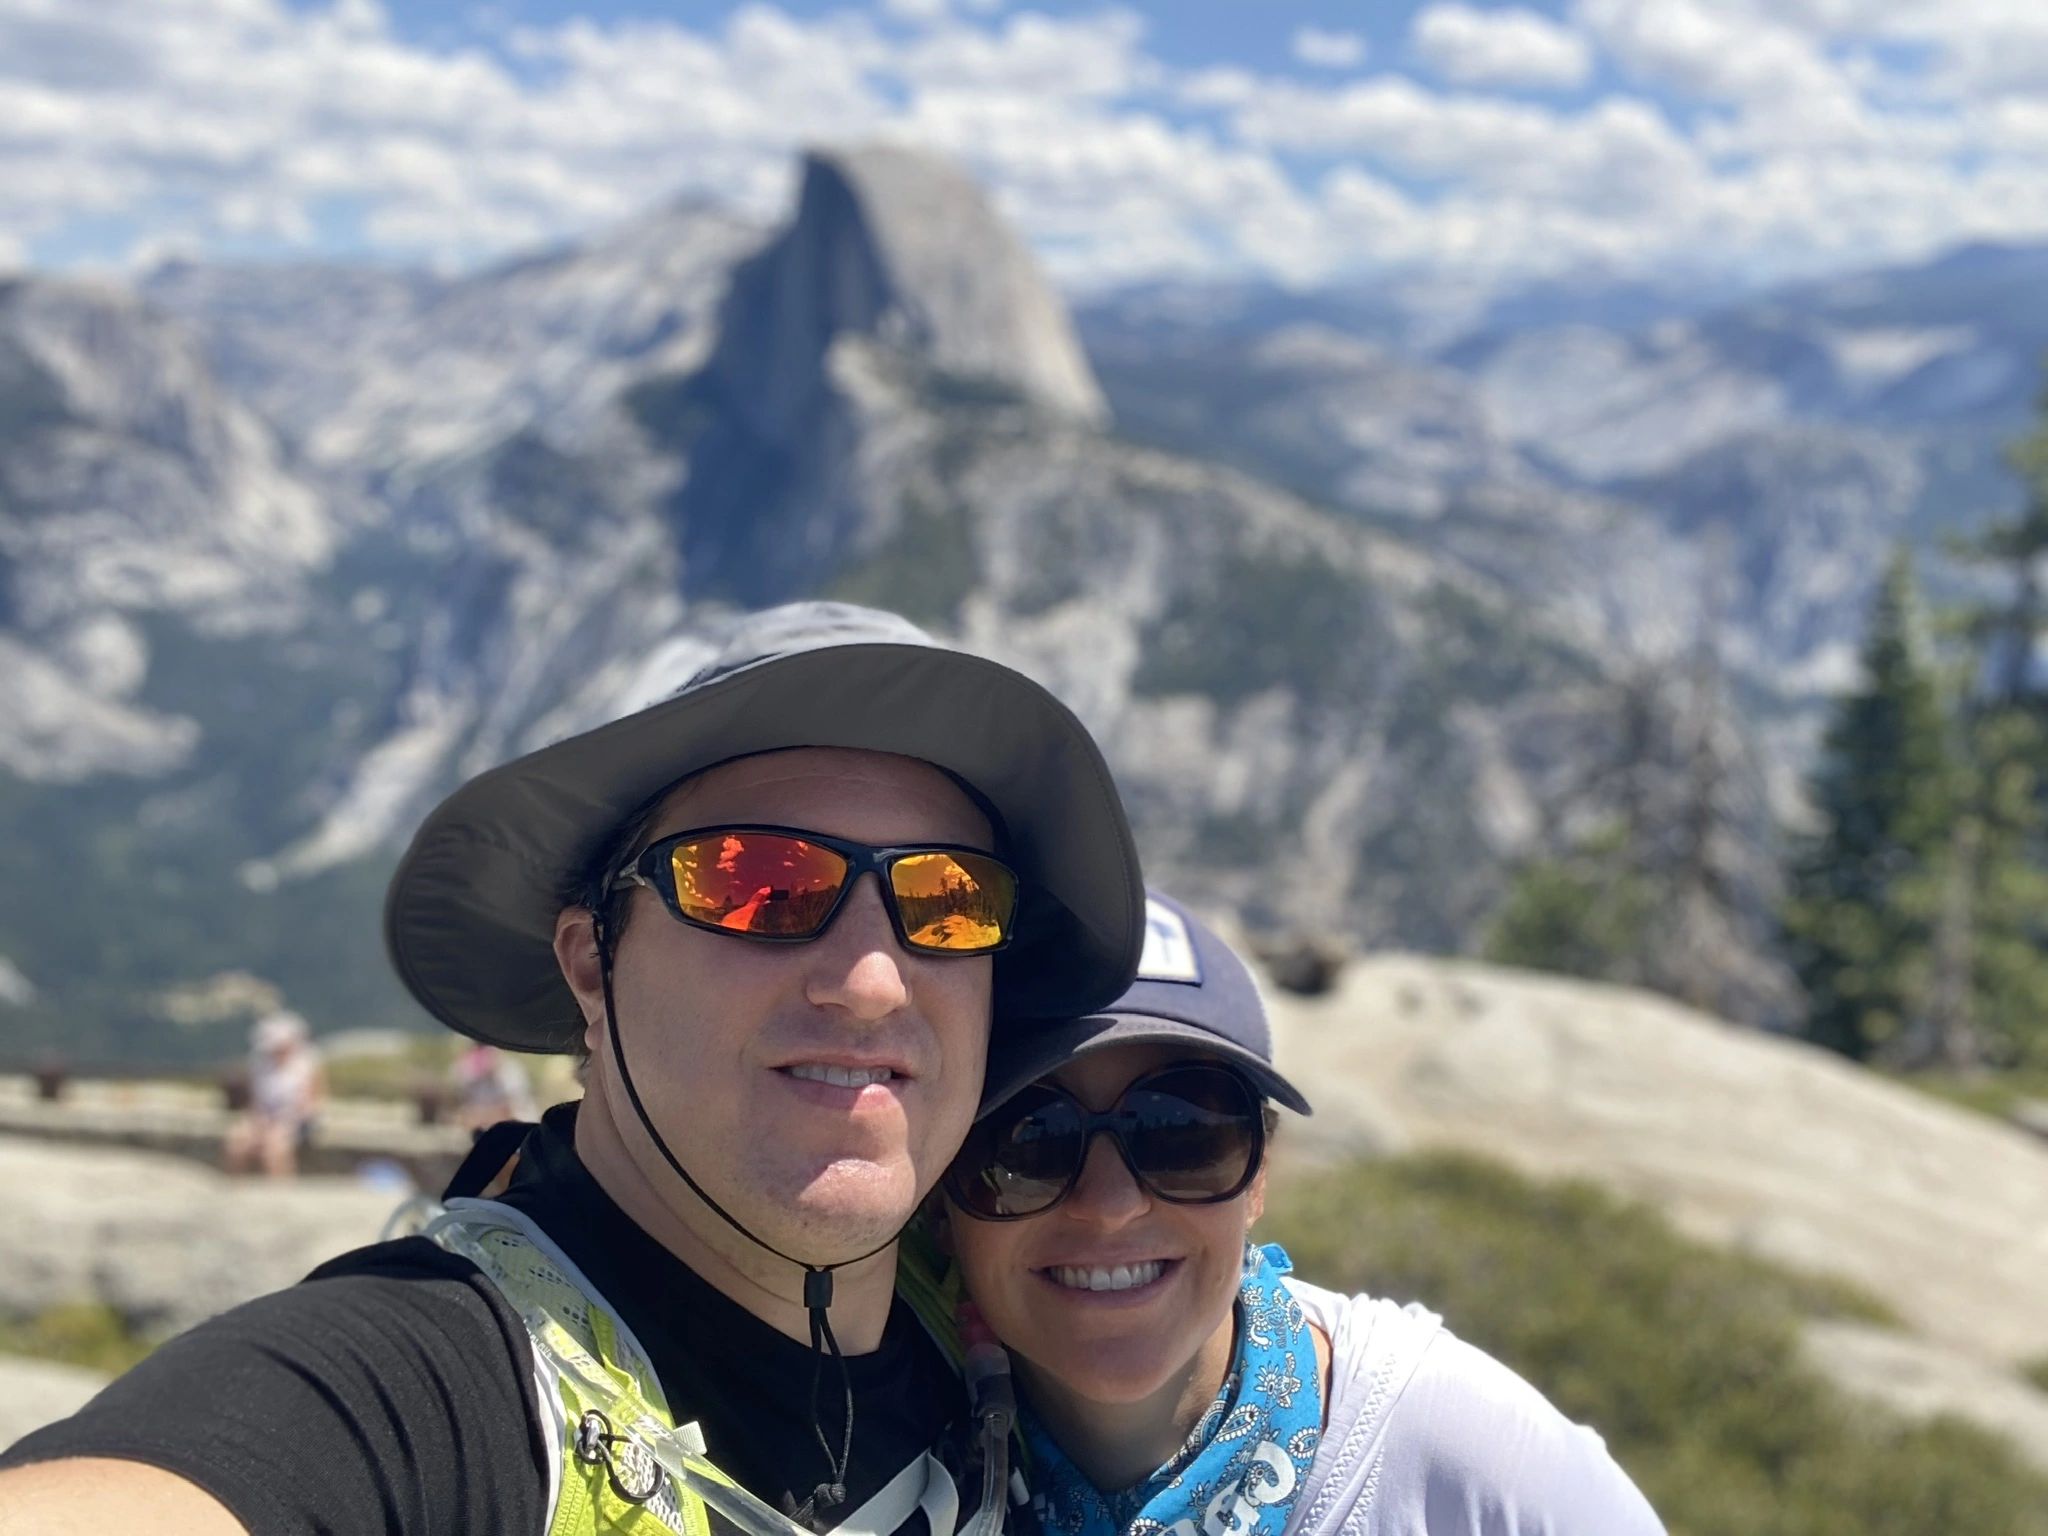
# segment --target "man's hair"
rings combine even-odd
[[[618,877],[639,856],[666,800],[681,786],[699,775],[693,773],[669,782],[634,810],[601,846],[600,855],[586,867],[571,890],[563,895],[564,906],[582,905],[598,918],[601,944],[613,949],[631,911],[632,886],[617,884]]]

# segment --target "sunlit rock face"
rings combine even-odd
[[[321,501],[288,466],[267,423],[216,385],[188,335],[112,284],[32,278],[0,287],[0,768],[31,782],[73,782],[104,773],[149,777],[185,762],[197,736],[196,723],[139,698],[151,657],[143,623],[171,618],[212,637],[288,631],[306,610],[309,578],[329,564],[338,539]]]
[[[788,414],[838,336],[876,336],[943,376],[1009,391],[1055,415],[1099,423],[1105,406],[1064,304],[1048,285],[1034,258],[972,180],[948,160],[904,148],[868,146],[815,153],[807,159],[795,218],[782,237],[737,275],[725,316],[719,356],[710,370],[768,437],[785,437],[803,418]]]
[[[639,397],[645,422],[689,457],[690,473],[674,504],[689,591],[756,606],[814,590],[847,556],[887,534],[886,510],[863,484],[863,454],[894,393],[908,382],[920,395],[990,402],[1016,401],[1061,421],[1100,422],[1104,404],[1066,312],[1029,253],[971,180],[947,161],[906,149],[871,147],[812,155],[807,161],[794,220],[779,238],[736,270],[721,314],[718,347],[702,372]]]
[[[438,278],[417,272],[318,265],[258,268],[178,264],[158,270],[143,285],[149,301],[191,323],[219,376],[273,422],[303,457],[346,478],[407,479],[528,430],[559,446],[574,446],[602,428],[622,388],[650,372],[693,369],[702,363],[716,337],[716,314],[734,264],[766,238],[760,225],[722,209],[688,201],[659,209],[589,244],[545,252],[464,278]]]

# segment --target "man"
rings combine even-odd
[[[499,1203],[461,1203],[426,1237],[365,1249],[173,1341],[83,1410],[0,1458],[0,1524],[11,1536],[88,1530],[498,1532],[784,1530],[951,1536],[964,1502],[928,1450],[963,1406],[953,1371],[894,1293],[894,1239],[955,1152],[978,1103],[993,1002],[1008,1019],[1071,1016],[1110,1001],[1136,971],[1144,899],[1129,831],[1101,756],[1070,712],[1019,673],[937,646],[901,619],[837,605],[797,605],[743,621],[716,662],[663,704],[520,759],[467,784],[426,820],[393,880],[385,921],[395,967],[428,1011],[478,1040],[517,1049],[589,1049],[588,1094],[528,1136]]]

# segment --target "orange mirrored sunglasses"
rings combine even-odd
[[[788,827],[734,826],[688,830],[656,840],[613,880],[612,889],[638,884],[654,891],[677,919],[696,927],[767,942],[802,942],[823,934],[861,873],[875,872],[900,943],[916,952],[968,956],[1001,950],[1013,937],[1018,903],[1019,877],[1006,864],[984,852],[948,845],[874,847]]]

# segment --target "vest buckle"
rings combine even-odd
[[[616,1432],[610,1420],[594,1408],[583,1415],[577,1426],[574,1451],[579,1460],[590,1465],[605,1465],[610,1486],[619,1499],[634,1505],[644,1505],[660,1491],[664,1472],[648,1447],[635,1437]]]

